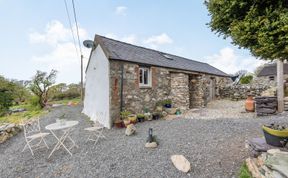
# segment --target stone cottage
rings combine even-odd
[[[93,120],[97,120],[106,127],[111,128],[114,119],[119,118],[121,110],[128,110],[134,113],[142,113],[145,107],[152,112],[157,102],[167,99],[171,99],[173,107],[179,108],[182,110],[188,110],[189,108],[202,107],[208,102],[214,99],[218,94],[218,89],[220,85],[225,85],[229,78],[227,74],[206,63],[196,61],[170,54],[130,44],[96,35],[94,41],[94,47],[92,48],[88,64],[86,70],[86,76],[85,95],[83,112]],[[97,118],[97,113],[104,112],[107,116]]]
[[[276,81],[277,75],[277,67],[276,63],[272,63],[274,64],[266,64],[259,72],[257,76],[258,77],[264,79],[266,79],[272,81]],[[286,63],[284,63],[283,68],[284,75],[284,79],[288,79],[288,64]]]

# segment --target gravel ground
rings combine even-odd
[[[248,154],[244,147],[244,143],[245,139],[259,136],[262,136],[260,127],[263,123],[278,122],[278,123],[287,122],[286,114],[271,117],[247,119],[183,119],[148,121],[136,125],[137,129],[137,134],[129,137],[124,136],[125,129],[119,129],[105,130],[104,133],[109,140],[102,140],[94,147],[91,142],[85,143],[87,133],[82,129],[91,125],[86,117],[81,114],[81,107],[68,107],[64,106],[53,110],[40,120],[42,126],[55,122],[54,118],[64,113],[72,120],[79,120],[80,124],[74,130],[71,136],[81,148],[74,148],[72,157],[62,149],[58,150],[48,159],[47,158],[57,140],[51,135],[46,139],[51,149],[41,149],[37,150],[34,157],[30,154],[29,149],[22,153],[21,151],[25,144],[22,132],[5,143],[0,145],[0,177],[30,177],[97,177],[101,178],[108,177],[145,177],[149,178],[160,177],[214,177],[237,177],[237,172]],[[190,162],[193,170],[187,174],[179,172],[173,165],[170,160],[170,156],[174,154],[183,154]],[[147,132],[150,127],[154,129],[154,132],[160,143],[157,149],[151,150],[143,148],[147,137]]]
[[[207,107],[198,109],[191,109],[190,111],[185,114],[185,118],[207,119],[211,119],[236,118],[256,118],[256,114],[254,113],[247,113],[245,110],[245,100],[236,101],[226,100],[215,100],[215,101],[208,103]]]

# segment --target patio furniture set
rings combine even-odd
[[[49,147],[46,142],[44,138],[51,134],[52,134],[57,141],[57,142],[52,150],[49,155],[48,158],[50,158],[55,151],[60,149],[61,147],[72,156],[71,149],[75,147],[79,149],[79,147],[71,137],[71,134],[76,126],[79,124],[79,121],[64,120],[60,120],[56,119],[56,122],[45,126],[46,131],[47,130],[51,132],[42,132],[40,126],[40,121],[39,117],[36,121],[27,123],[26,124],[22,124],[24,132],[24,136],[26,143],[26,144],[23,149],[22,152],[28,148],[33,156],[34,156],[34,151],[38,149],[43,147],[43,146],[49,149]],[[93,141],[95,146],[96,144],[100,138],[107,138],[103,135],[103,131],[104,127],[103,126],[98,124],[91,127],[85,128],[84,130],[89,132],[89,134],[86,142],[91,141]],[[68,141],[73,144],[69,148],[67,141]],[[38,142],[34,142],[38,140]]]

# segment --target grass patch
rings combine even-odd
[[[251,174],[248,169],[247,165],[244,163],[243,163],[240,169],[239,174],[239,178],[253,178]]]
[[[29,119],[38,117],[48,112],[46,111],[41,109],[37,106],[32,106],[28,104],[21,104],[19,105],[10,107],[10,109],[14,109],[23,108],[27,110],[23,112],[13,113],[10,115],[8,115],[0,117],[0,125],[4,123],[12,123],[19,124],[25,121],[25,120],[29,120]]]
[[[52,101],[48,103],[51,104],[61,104],[66,105],[70,102],[76,103],[80,103],[81,99],[79,98],[74,98],[72,99],[65,99],[57,101]]]

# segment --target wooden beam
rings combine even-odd
[[[280,113],[284,111],[284,87],[283,80],[284,82],[283,75],[283,61],[281,60],[277,60],[277,91],[278,107],[278,112],[280,112]]]

